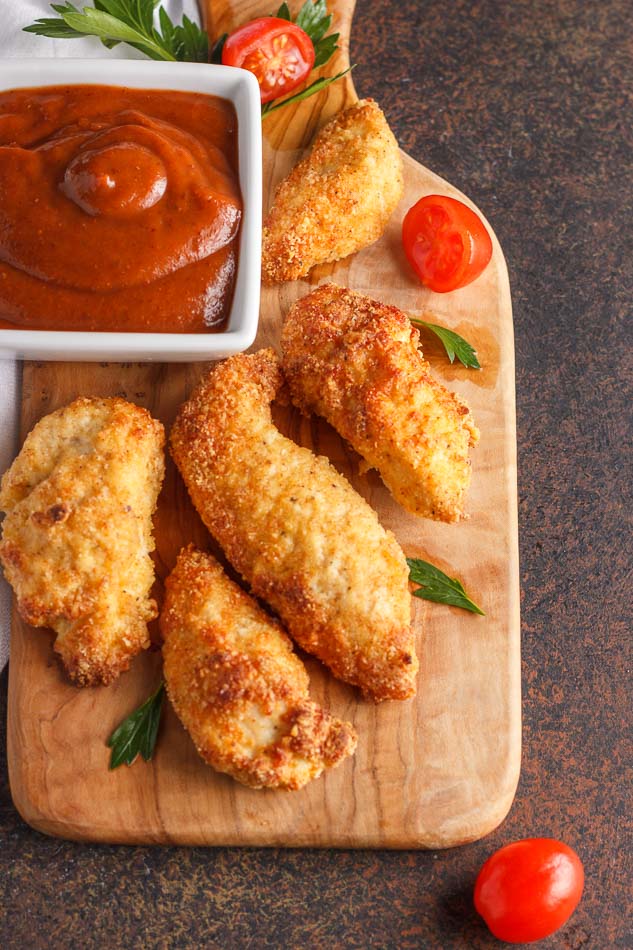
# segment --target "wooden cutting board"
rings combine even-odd
[[[12,798],[25,820],[40,831],[73,839],[124,843],[401,848],[448,847],[480,838],[498,825],[510,807],[518,780],[520,757],[519,608],[513,334],[510,296],[505,261],[495,237],[492,263],[473,285],[446,296],[426,292],[412,275],[402,253],[399,234],[404,211],[425,193],[462,195],[431,172],[404,155],[406,193],[381,241],[343,262],[318,268],[308,280],[264,290],[260,329],[254,349],[278,345],[283,316],[293,302],[323,280],[333,280],[417,314],[432,310],[434,320],[458,331],[475,345],[483,367],[480,372],[449,364],[435,340],[424,337],[423,348],[441,381],[467,398],[481,431],[481,443],[474,452],[469,520],[458,525],[438,524],[408,515],[395,504],[376,475],[359,476],[357,457],[327,425],[285,410],[276,415],[281,428],[299,442],[327,455],[376,509],[383,524],[394,531],[408,555],[425,557],[461,580],[486,617],[414,599],[414,617],[421,666],[417,699],[376,705],[362,701],[355,690],[335,681],[316,661],[307,659],[313,694],[337,715],[353,721],[361,738],[355,757],[300,792],[253,791],[213,771],[201,761],[170,708],[165,713],[154,760],[109,772],[106,739],[116,725],[154,688],[161,678],[160,650],[144,654],[113,687],[78,690],[67,683],[52,650],[52,635],[29,628],[14,615],[9,688],[8,753]],[[82,394],[119,395],[146,406],[168,426],[205,365],[29,363],[24,366],[22,435],[44,414]],[[326,118],[357,99],[350,77],[318,96],[265,120],[264,201]],[[170,570],[181,545],[192,540],[203,547],[211,544],[170,461],[156,519],[157,569],[161,581]],[[270,0],[213,0],[213,35],[270,10]],[[329,4],[342,37],[341,51],[326,68],[329,75],[345,67],[354,0],[335,0]]]

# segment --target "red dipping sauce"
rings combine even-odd
[[[216,332],[224,329],[230,308],[237,268],[237,243],[242,211],[237,168],[237,117],[232,103],[218,97],[196,93],[81,85],[12,90],[0,94],[0,328],[97,331]]]

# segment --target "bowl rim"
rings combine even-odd
[[[262,190],[262,151],[260,86],[253,74],[240,68],[213,64],[111,59],[45,58],[5,59],[0,65],[0,92],[21,88],[39,88],[56,85],[105,85],[143,89],[199,92],[222,97],[234,103],[238,121],[238,174],[243,203],[237,275],[226,329],[216,333],[155,333],[151,332],[46,330],[23,328],[0,328],[0,359],[154,361],[172,362],[217,359],[245,350],[253,343],[258,328],[261,278]]]

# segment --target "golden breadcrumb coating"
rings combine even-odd
[[[198,512],[232,564],[246,578],[255,594],[270,604],[299,645],[325,662],[337,677],[358,686],[372,699],[404,699],[414,694],[417,661],[411,628],[407,562],[394,537],[380,526],[375,513],[328,461],[284,437],[272,423],[270,403],[284,381],[277,358],[270,348],[254,354],[231,357],[206,377],[180,411],[171,434],[172,452]]]
[[[324,285],[295,303],[289,312],[282,333],[283,367],[294,403],[305,412],[314,412],[324,417],[380,475],[396,500],[409,512],[447,522],[456,522],[462,517],[471,473],[468,450],[478,442],[479,435],[466,404],[432,377],[419,349],[419,332],[400,310],[335,285]]]
[[[215,559],[190,546],[182,551],[166,584],[166,597],[161,617],[165,681],[169,698],[203,759],[216,769],[251,787],[299,789],[328,768],[335,766],[355,750],[357,738],[352,725],[334,718],[308,696],[308,675],[281,626],[229,578]]]
[[[263,234],[262,268],[263,280],[268,283],[297,279],[304,276],[317,264],[339,260],[374,242],[383,234],[389,218],[403,194],[402,160],[397,142],[379,106],[371,98],[359,102],[336,116],[321,129],[314,141],[311,151],[303,157],[277,189],[273,205],[265,222]]]
[[[19,454],[1,481],[0,510],[6,512],[0,545],[0,561],[16,595],[19,612],[26,622],[37,627],[50,627],[58,634],[54,646],[72,680],[78,685],[108,684],[127,668],[132,657],[149,645],[147,622],[157,616],[156,603],[148,596],[154,579],[152,517],[164,472],[164,427],[144,409],[118,398],[81,398],[41,419],[28,435]]]

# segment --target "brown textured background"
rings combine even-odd
[[[11,948],[219,947],[224,948],[482,948],[499,946],[472,911],[472,887],[478,867],[495,848],[523,836],[559,836],[577,849],[586,867],[586,896],[569,925],[541,946],[549,948],[629,948],[633,946],[631,747],[631,445],[632,345],[625,321],[633,287],[631,98],[633,78],[630,0],[451,0],[357,0],[351,51],[357,91],[378,99],[406,151],[467,193],[487,214],[505,250],[512,285],[516,333],[523,656],[524,759],[516,801],[504,825],[482,842],[449,852],[316,852],[131,848],[78,845],[46,838],[26,827],[11,804],[3,749],[0,755],[0,946]],[[7,671],[0,678],[0,733],[5,733]]]

